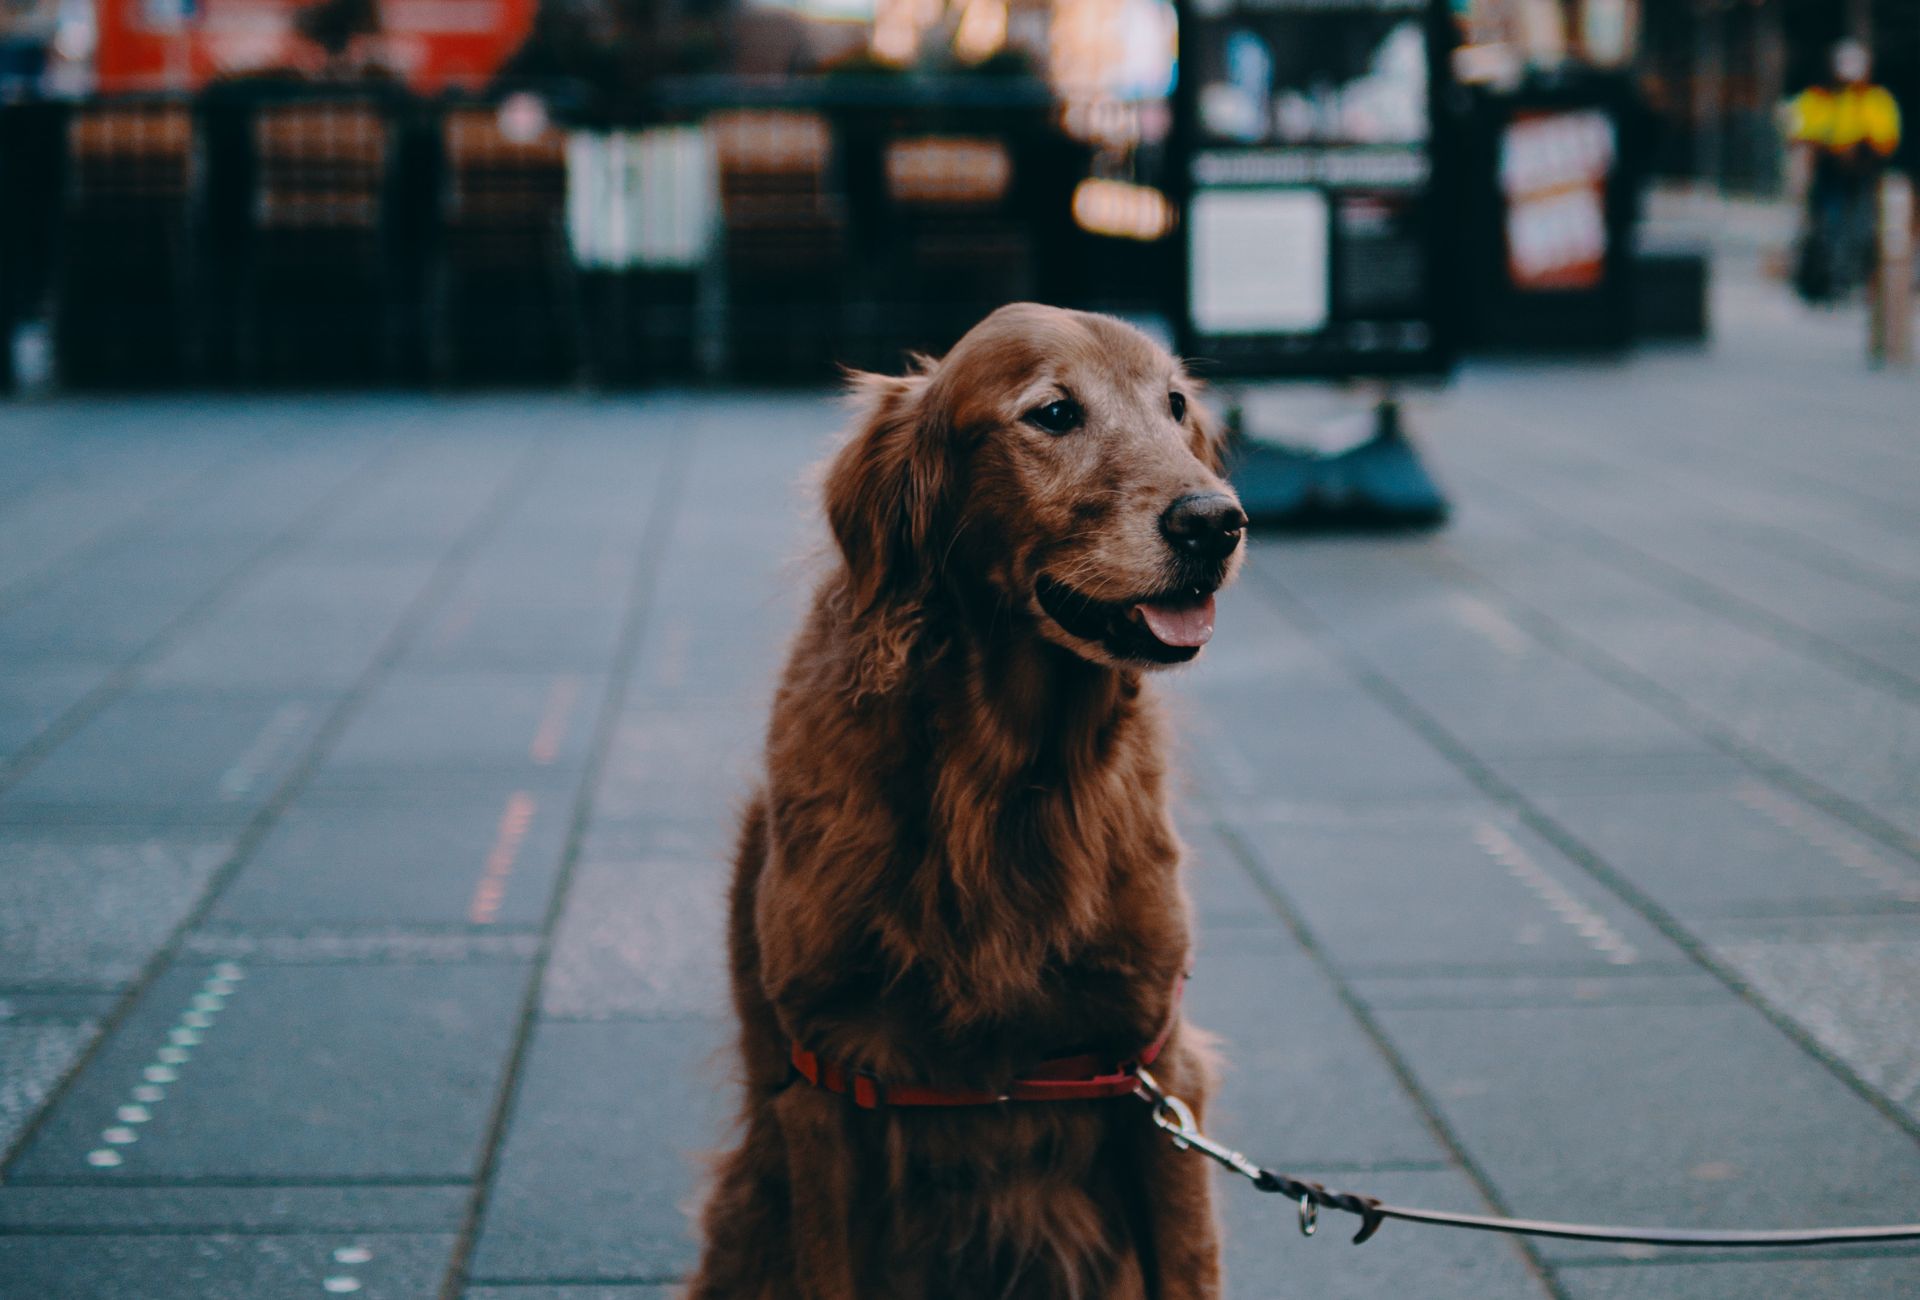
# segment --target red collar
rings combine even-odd
[[[1174,989],[1173,1009],[1159,1035],[1131,1060],[1117,1062],[1089,1053],[1047,1060],[1026,1074],[1011,1081],[1004,1092],[939,1088],[908,1084],[885,1084],[872,1077],[823,1060],[796,1041],[791,1047],[791,1061],[796,1072],[811,1085],[838,1094],[851,1096],[857,1106],[870,1110],[885,1106],[934,1107],[982,1106],[1013,1102],[1096,1100],[1134,1095],[1139,1084],[1139,1070],[1156,1062],[1173,1032],[1186,981],[1183,974]]]

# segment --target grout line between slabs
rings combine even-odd
[[[1256,854],[1218,806],[1208,799],[1214,829],[1293,939],[1315,965],[1407,1095],[1431,1133],[1496,1214],[1511,1216],[1512,1212],[1492,1180],[1457,1135],[1366,1004],[1331,959],[1284,891],[1269,877]],[[1510,1237],[1506,1244],[1516,1251],[1535,1280],[1555,1300],[1572,1300],[1559,1285],[1531,1240]]]
[[[552,886],[528,985],[495,1103],[486,1131],[472,1198],[451,1256],[441,1292],[442,1300],[454,1300],[472,1283],[467,1272],[490,1201],[539,1011],[555,936],[583,850],[594,803],[618,725],[620,712],[635,668],[680,509],[681,487],[694,453],[693,439],[683,428],[674,434],[657,482],[648,520],[638,543],[639,558],[627,597],[627,612],[602,699],[583,779],[579,784],[562,855]]]
[[[0,1158],[0,1184],[5,1182],[13,1166],[146,991],[184,946],[188,936],[205,921],[225,887],[232,881],[366,699],[388,671],[487,534],[506,517],[517,498],[528,490],[543,466],[539,444],[533,444],[507,469],[489,499],[476,510],[461,533],[443,552],[441,558],[360,676],[328,713],[301,756],[268,799],[245,824],[225,862],[212,874],[198,901],[127,985],[112,1009],[100,1018],[100,1029]],[[391,448],[375,462],[391,459]]]
[[[399,443],[390,439],[285,529],[247,555],[166,622],[102,680],[0,764],[0,795],[15,785],[51,753],[132,687],[140,670],[191,629],[212,615],[253,575],[273,559],[296,548],[327,517],[388,466],[398,453]]]
[[[1727,988],[1739,1001],[1758,1012],[1838,1080],[1911,1138],[1920,1138],[1920,1119],[1906,1113],[1810,1036],[1798,1023],[1757,995],[1738,974],[1664,908],[1480,761],[1471,750],[1403,691],[1363,659],[1332,627],[1265,571],[1256,571],[1256,583],[1278,610],[1304,632],[1327,646],[1370,695],[1462,772],[1483,795],[1499,805],[1609,891]]]

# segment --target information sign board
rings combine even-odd
[[[1441,373],[1449,369],[1454,333],[1449,324],[1444,195],[1447,149],[1436,126],[1454,31],[1446,0],[1182,0],[1174,167],[1186,255],[1179,320],[1181,348],[1226,375],[1335,376]]]

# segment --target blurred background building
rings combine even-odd
[[[1016,296],[1139,313],[1165,312],[1179,268],[1169,150],[1179,22],[1166,0],[0,0],[0,304],[12,344],[0,366],[37,373],[52,356],[61,383],[594,378],[607,383],[720,370],[800,377],[825,375],[828,361],[886,364],[904,347],[941,347],[984,308]],[[1749,194],[1777,193],[1783,177],[1780,105],[1819,74],[1832,41],[1851,32],[1871,40],[1882,80],[1920,104],[1920,0],[1452,0],[1456,92],[1441,107],[1466,161],[1453,220],[1471,244],[1500,226],[1502,196],[1488,191],[1516,103],[1563,112],[1587,102],[1607,114],[1606,175],[1614,243],[1627,240],[1648,178]],[[1503,259],[1494,247],[1456,285],[1467,344],[1538,336],[1481,282]]]

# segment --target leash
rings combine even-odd
[[[1771,1231],[1728,1231],[1605,1226],[1465,1214],[1396,1206],[1365,1195],[1332,1190],[1316,1182],[1294,1178],[1267,1169],[1203,1134],[1188,1104],[1163,1090],[1146,1070],[1140,1068],[1137,1096],[1151,1106],[1153,1123],[1168,1134],[1176,1149],[1193,1151],[1248,1179],[1261,1191],[1282,1195],[1297,1202],[1300,1232],[1307,1237],[1316,1233],[1318,1213],[1322,1207],[1355,1215],[1362,1221],[1353,1244],[1369,1241],[1387,1219],[1511,1235],[1673,1247],[1762,1248],[1920,1240],[1920,1224]]]

